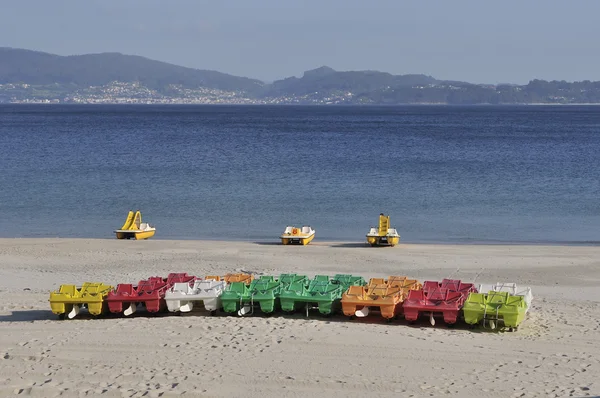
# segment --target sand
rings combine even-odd
[[[70,239],[2,239],[0,243],[0,396],[57,396],[152,397],[196,396],[275,397],[292,396],[397,397],[401,396],[560,397],[600,396],[600,247],[569,246],[401,245],[394,248],[369,248],[357,243],[325,243],[316,241],[306,247],[285,247],[275,244],[245,242],[148,240],[136,241]],[[62,322],[49,311],[48,294],[62,283],[96,281],[108,283],[131,282],[153,275],[165,275],[172,270],[197,275],[244,271],[269,274],[288,272],[315,274],[353,273],[365,276],[407,275],[421,280],[451,277],[481,283],[513,281],[533,288],[534,302],[527,318],[517,332],[488,332],[461,327],[432,326],[425,320],[412,327],[402,320],[387,324],[377,317],[349,321],[344,316],[305,318],[302,314],[246,317],[212,316],[200,312],[182,316],[147,316],[139,312],[132,318],[92,319],[86,316]]]

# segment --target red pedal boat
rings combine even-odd
[[[131,284],[118,284],[116,289],[108,293],[106,300],[110,312],[115,313],[123,313],[126,317],[132,314],[136,311],[138,303],[143,303],[147,311],[153,313],[161,311],[166,308],[166,303],[164,299],[165,292],[169,289],[176,283],[188,283],[193,284],[197,278],[186,273],[170,273],[167,278],[157,277],[151,277],[146,280],[140,281],[136,287]]]
[[[431,325],[435,325],[434,314],[442,313],[445,323],[452,324],[456,323],[459,313],[470,292],[478,292],[473,283],[463,283],[459,280],[444,279],[441,283],[434,281],[425,281],[422,290],[411,290],[403,305],[403,309],[406,320],[411,321],[416,321],[421,313],[425,313],[429,316]]]

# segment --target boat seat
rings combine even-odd
[[[74,285],[61,285],[59,289],[59,294],[63,294],[71,297],[75,297],[77,296],[79,292],[76,286]]]
[[[421,301],[425,300],[425,292],[422,290],[410,290],[408,296],[407,300],[417,300]]]
[[[460,280],[444,279],[443,279],[441,283],[441,286],[450,290],[458,290],[461,282]]]
[[[385,279],[383,278],[371,278],[368,285],[371,286],[379,285],[381,284],[385,284]]]
[[[436,281],[425,281],[423,284],[423,291],[427,293],[436,289],[439,287],[439,283]]]

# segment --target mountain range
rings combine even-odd
[[[377,71],[337,71],[325,66],[305,72],[301,78],[291,77],[268,84],[256,79],[235,76],[215,71],[188,68],[137,56],[109,53],[63,56],[30,50],[0,47],[0,102],[22,102],[137,103],[251,103],[349,104],[517,104],[540,103],[600,103],[600,82],[576,82],[532,80],[526,85],[485,85],[454,81],[446,81],[420,74],[395,75]]]

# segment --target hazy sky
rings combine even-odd
[[[423,73],[442,79],[463,80],[478,83],[525,83],[532,78],[566,80],[600,80],[600,0],[501,0],[378,1],[330,0],[169,0],[93,1],[1,0],[0,46],[32,49],[65,55],[104,52],[118,52],[138,55],[189,67],[208,69],[270,81],[294,75],[299,77],[303,71],[324,65],[340,70],[379,70],[396,74]]]

